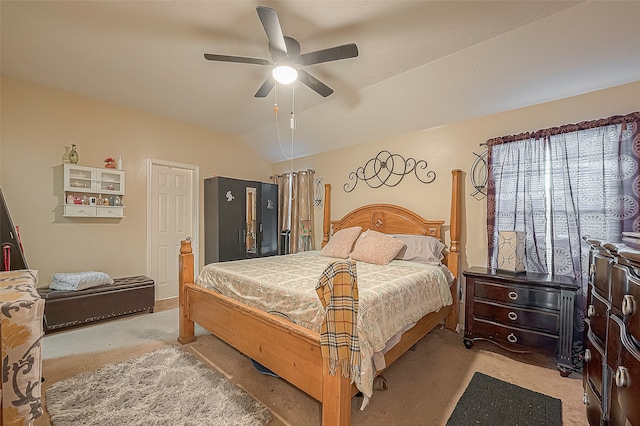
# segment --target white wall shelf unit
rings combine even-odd
[[[80,166],[73,164],[64,164],[64,217],[73,217],[124,218],[124,208],[123,197],[125,193],[125,172],[121,170]]]

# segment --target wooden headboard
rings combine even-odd
[[[441,227],[445,221],[426,220],[413,212],[403,207],[389,204],[370,204],[356,209],[346,215],[341,219],[330,222],[333,233],[345,228],[356,226],[361,226],[363,230],[371,229],[388,234],[407,234],[426,235],[441,239]]]
[[[389,204],[372,204],[357,208],[349,213],[339,220],[331,220],[330,208],[331,188],[330,184],[325,184],[325,197],[323,225],[323,235],[322,248],[326,245],[331,234],[341,229],[354,226],[361,226],[363,230],[371,229],[390,234],[408,234],[427,235],[442,240],[441,226],[446,222],[439,220],[426,220],[419,215],[403,207]],[[459,272],[458,270],[460,250],[461,211],[462,171],[456,168],[452,173],[450,224],[450,238],[449,253],[445,262],[457,278]]]
[[[326,245],[329,240],[330,234],[344,228],[355,226],[361,226],[364,230],[371,229],[390,234],[407,234],[428,235],[442,240],[441,227],[445,222],[441,220],[426,220],[412,211],[399,206],[387,204],[372,204],[363,206],[352,211],[339,220],[331,221],[330,214],[331,186],[325,183],[323,230],[322,248]],[[450,219],[450,244],[444,262],[457,279],[460,272],[460,248],[462,184],[462,171],[456,168],[452,173],[452,181]],[[458,300],[457,283],[451,287],[454,304],[453,312],[447,319],[447,328],[455,329],[457,322]]]
[[[339,220],[331,220],[330,206],[331,194],[331,184],[325,184],[323,231],[322,248],[326,245],[331,234],[341,229],[356,226],[361,226],[363,230],[371,229],[388,234],[405,234],[428,235],[442,240],[441,228],[445,221],[441,220],[426,220],[419,215],[403,207],[389,204],[371,204],[360,207],[350,212]],[[457,169],[452,171],[452,182],[450,228],[450,251],[459,253],[460,237],[461,207],[461,181],[462,171]]]

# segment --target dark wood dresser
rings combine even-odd
[[[462,273],[466,277],[465,316],[465,346],[470,349],[476,340],[486,340],[513,352],[525,353],[538,352],[554,358],[562,376],[568,376],[574,367],[572,361],[574,302],[579,286],[575,280],[567,277],[555,277],[547,274],[502,272],[480,267],[473,267]]]
[[[640,240],[622,239],[618,242],[607,242],[596,240],[586,240],[591,246],[590,257],[589,282],[585,330],[585,348],[583,373],[584,401],[590,425],[640,425]]]

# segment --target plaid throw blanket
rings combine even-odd
[[[344,377],[350,378],[352,382],[360,383],[360,348],[357,330],[358,302],[358,291],[357,284],[356,261],[349,259],[332,262],[324,271],[319,279],[316,289],[318,295],[326,311],[326,317],[321,329],[320,339],[322,356],[329,359],[330,374],[335,375],[336,367],[340,364]]]

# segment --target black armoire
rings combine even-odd
[[[204,191],[205,263],[219,262],[274,255],[278,254],[278,187],[274,184],[221,177],[205,178]]]

